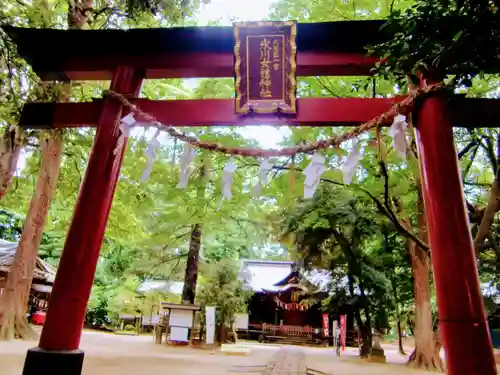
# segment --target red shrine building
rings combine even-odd
[[[329,296],[328,291],[331,286],[331,280],[330,273],[325,270],[316,269],[309,271],[302,269],[295,262],[285,261],[251,260],[243,260],[241,270],[241,277],[246,288],[253,293],[248,303],[248,330],[240,333],[251,339],[257,339],[262,340],[266,334],[273,330],[274,339],[294,343],[315,343],[314,338],[318,337],[318,343],[329,343],[333,341],[323,336],[323,316],[325,312],[321,303]],[[354,324],[354,316],[351,312],[351,306],[337,306],[333,312],[328,313],[329,327],[334,320],[340,321],[340,315],[346,315],[347,344],[355,344],[357,340],[357,334]]]
[[[308,278],[293,262],[284,261],[244,260],[242,267],[242,273],[245,286],[254,293],[249,302],[248,308],[250,329],[260,329],[264,323],[294,326],[321,328],[322,324],[320,306],[323,299],[327,297],[326,287],[330,281],[328,271],[317,271],[315,279]]]
[[[297,76],[369,76],[378,57],[366,55],[366,47],[392,39],[387,29],[380,29],[385,21],[352,21],[298,24],[292,21],[242,23],[229,27],[185,27],[162,29],[92,30],[61,30],[2,27],[15,44],[21,57],[25,59],[42,81],[77,81],[110,80],[109,93],[89,102],[27,103],[21,115],[19,127],[30,129],[97,127],[96,134],[55,279],[45,322],[38,346],[27,351],[23,375],[81,374],[84,356],[80,343],[85,314],[108,218],[126,147],[126,134],[120,130],[120,120],[132,110],[154,117],[171,134],[174,126],[298,125],[303,126],[353,126],[352,135],[391,124],[394,116],[413,114],[420,172],[438,308],[440,334],[444,349],[448,375],[497,375],[496,366],[480,288],[474,248],[464,198],[460,171],[453,135],[453,126],[469,128],[497,127],[500,122],[500,107],[495,99],[468,98],[439,90],[439,84],[422,77],[419,89],[412,89],[406,97],[386,98],[332,97],[296,98]],[[150,100],[139,97],[144,79],[189,78],[208,78],[213,77],[234,77],[235,99],[171,100]],[[343,139],[338,138],[284,150],[249,151],[244,154],[252,157],[287,156],[338,146]],[[285,290],[277,303],[278,290],[270,299],[281,306],[294,306],[300,288],[294,286]],[[194,140],[198,147],[233,155],[242,155],[242,150]],[[305,322],[307,314],[292,309],[280,312],[283,320]],[[481,67],[484,73],[499,73],[495,67]]]

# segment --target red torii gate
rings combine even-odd
[[[234,114],[234,100],[206,100],[156,101],[137,99],[144,78],[233,77],[233,28],[227,27],[84,31],[68,30],[25,29],[8,27],[6,31],[18,45],[19,52],[32,66],[35,72],[44,80],[96,80],[111,79],[110,89],[127,97],[142,109],[168,125],[197,126],[260,124],[303,124],[311,126],[358,125],[387,110],[397,99],[319,98],[297,99],[299,110],[296,118],[278,116],[240,117]],[[424,100],[418,111],[416,129],[423,190],[439,309],[440,329],[447,360],[447,373],[455,375],[495,375],[496,369],[479,284],[475,255],[464,200],[451,126],[476,127],[497,126],[500,112],[494,100],[454,98],[447,105],[439,94]],[[60,262],[45,323],[38,347],[27,352],[23,375],[64,373],[71,375],[81,373],[83,358],[79,345],[88,300],[123,155],[117,164],[113,154],[119,135],[115,126],[124,113],[120,101],[108,98],[86,103],[35,103],[25,105],[19,125],[28,128],[97,126],[94,144]],[[299,24],[297,36],[297,76],[342,76],[369,75],[373,60],[364,56],[364,46],[377,43],[384,37],[378,31],[383,21],[352,21],[314,24]]]

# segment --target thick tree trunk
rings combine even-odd
[[[191,235],[188,254],[187,261],[184,284],[183,288],[182,297],[182,303],[189,303],[193,304],[195,300],[197,283],[198,271],[199,254],[201,246],[201,242],[202,228],[201,224],[198,223],[193,225]]]
[[[355,307],[354,316],[356,323],[358,327],[359,336],[361,341],[359,344],[359,355],[363,358],[367,358],[371,351],[372,343],[372,336],[370,320],[363,321],[359,305]],[[354,288],[354,278],[351,273],[353,270],[353,263],[348,261],[348,285],[349,291],[351,298],[356,296]],[[369,317],[369,311],[365,311],[367,316]]]
[[[13,127],[9,128],[6,128],[0,140],[0,200],[4,197],[14,174],[21,150],[21,143],[17,134],[17,129]]]
[[[361,330],[362,340],[362,345],[360,351],[360,355],[363,359],[369,356],[372,350],[373,341],[373,337],[371,323],[371,312],[369,307],[367,304],[367,299],[360,281],[359,286],[363,300],[364,305],[363,309],[365,313],[365,320]]]
[[[196,294],[196,290],[198,274],[198,267],[200,255],[202,228],[202,223],[195,223],[192,227],[188,254],[185,275],[183,290],[181,299],[182,303],[189,303],[194,304]],[[205,195],[205,185],[204,185],[206,174],[206,166],[202,160],[203,165],[200,169],[199,180],[199,184],[197,192],[197,199],[203,199]]]
[[[356,314],[356,319],[358,323],[361,340],[359,355],[363,358],[367,358],[371,352],[373,339],[372,335],[371,326],[365,323],[361,323],[361,326],[359,323],[361,320],[361,316],[358,310]]]
[[[32,198],[15,258],[10,270],[5,288],[0,300],[0,339],[9,340],[17,337],[25,339],[33,337],[34,333],[26,318],[27,304],[36,262],[36,258],[44,227],[45,221],[59,175],[61,157],[63,145],[62,135],[54,130],[49,138],[41,140],[42,159],[34,196]]]
[[[415,325],[414,329],[415,349],[409,358],[408,365],[417,368],[421,368],[433,371],[444,371],[444,366],[439,353],[440,347],[436,344],[431,306],[430,279],[430,259],[429,254],[412,241],[408,244],[414,282],[415,312]],[[423,198],[419,187],[417,203],[417,209],[419,232],[419,237],[426,242],[428,237],[423,204]]]
[[[430,267],[430,260],[426,253],[420,248],[412,244],[412,249],[410,255],[412,259],[412,266],[414,282],[415,306],[415,325],[414,329],[415,349],[409,359],[408,364],[414,367],[435,371],[445,371],[436,345],[430,299],[429,277]]]

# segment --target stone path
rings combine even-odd
[[[307,375],[306,358],[305,352],[299,348],[285,347],[281,347],[278,351],[267,365],[265,370],[261,373],[264,375]]]
[[[281,347],[266,365],[249,366],[245,366],[245,369],[241,368],[244,366],[236,366],[241,370],[229,370],[232,372],[257,372],[262,374],[260,375],[312,375],[313,372],[316,375],[324,375],[324,373],[308,369],[306,366],[306,355],[303,349],[292,347]]]

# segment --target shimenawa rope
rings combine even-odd
[[[109,97],[117,100],[125,107],[129,109],[133,113],[137,114],[143,119],[154,124],[153,126],[166,131],[171,137],[190,144],[195,147],[211,151],[214,151],[226,154],[251,157],[270,157],[291,156],[300,153],[308,153],[333,146],[337,147],[342,143],[355,137],[391,120],[398,114],[405,114],[409,112],[413,106],[416,98],[429,93],[438,91],[443,88],[443,84],[436,84],[412,90],[405,99],[395,104],[387,111],[365,123],[339,136],[333,136],[329,138],[278,150],[276,149],[264,149],[229,147],[211,142],[202,141],[196,137],[188,135],[177,130],[173,127],[161,123],[153,116],[143,111],[138,107],[132,103],[123,95],[110,90],[104,92],[104,97]]]

